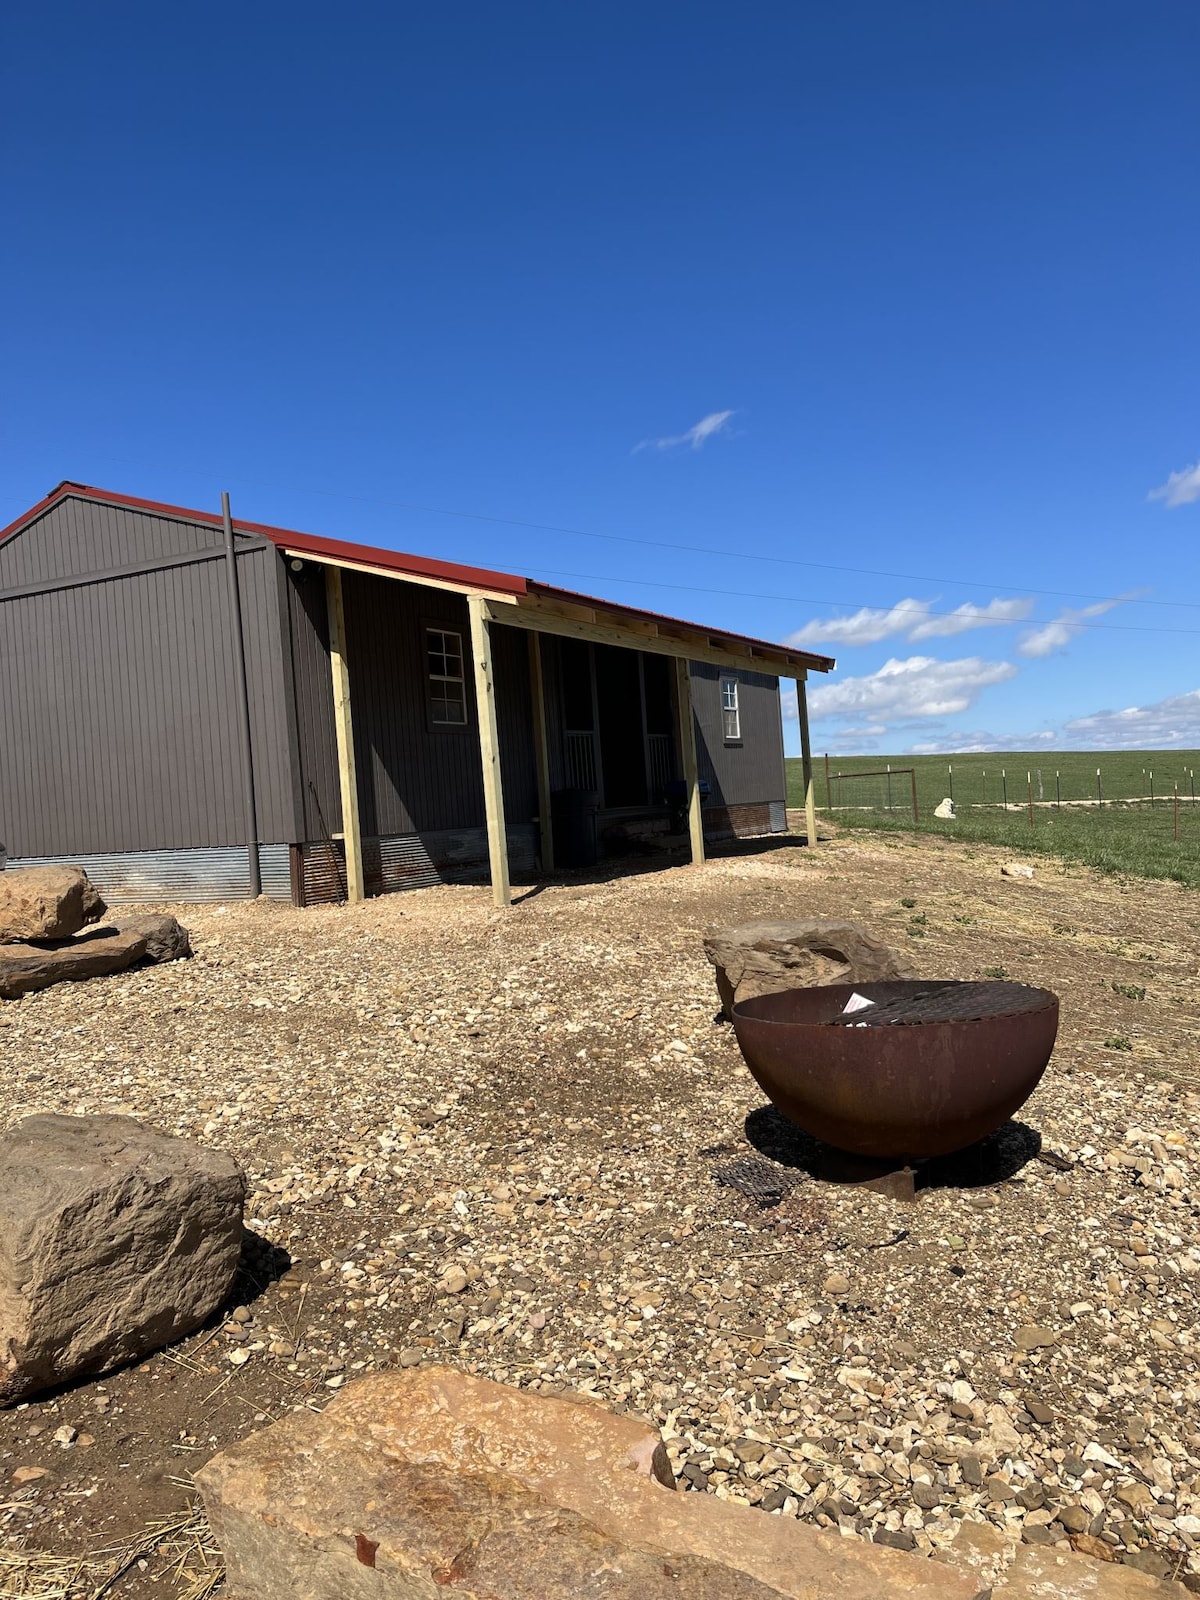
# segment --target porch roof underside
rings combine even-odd
[[[331,551],[329,540],[319,552],[308,542],[282,545],[290,556],[404,582],[425,584],[483,598],[488,622],[604,644],[802,681],[810,671],[826,673],[836,666],[833,659],[612,602],[526,579],[521,592],[410,571],[401,571]]]

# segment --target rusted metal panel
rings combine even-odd
[[[10,869],[56,864],[65,860],[84,869],[109,904],[152,903],[220,903],[249,897],[248,854],[243,847],[210,848],[28,857],[10,860]],[[265,844],[259,847],[263,894],[270,898],[285,901],[292,899],[288,844]]]

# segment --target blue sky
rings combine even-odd
[[[1195,90],[1200,14],[1190,2],[771,5],[551,4],[149,6],[11,8],[4,25],[5,138],[0,523],[68,477],[151,497],[213,507],[226,487],[240,516],[507,568],[775,640],[798,636],[839,659],[838,675],[814,693],[816,747],[840,753],[995,745],[1200,744],[1200,368],[1195,327],[1200,127]]]

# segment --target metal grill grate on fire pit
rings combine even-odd
[[[1031,990],[1027,985],[999,981],[971,982],[948,981],[944,983],[933,983],[917,991],[882,1000],[855,1012],[843,1014],[834,1019],[834,1025],[872,1027],[940,1022],[971,1021],[1020,1015],[1031,1010]]]

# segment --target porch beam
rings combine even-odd
[[[582,621],[548,611],[528,607],[522,603],[497,605],[490,600],[484,600],[485,619],[499,624],[682,659],[701,662],[733,670],[742,670],[803,679],[805,674],[784,651],[776,658],[710,646],[706,636],[689,637],[677,632],[668,633],[660,626],[653,635],[620,626]]]
[[[313,553],[305,549],[295,549],[285,545],[280,547],[287,558],[316,566],[354,572],[398,582],[460,594],[465,592],[463,583],[418,573],[403,572],[362,561]],[[469,591],[485,593],[490,600],[500,605],[515,605],[515,597],[498,591]],[[199,556],[191,555],[182,559],[194,561],[206,558],[206,553]]]
[[[468,598],[478,724],[484,791],[489,860],[493,899],[496,906],[505,907],[511,904],[511,898],[492,654],[487,600],[483,595],[471,593]]]
[[[351,698],[341,568],[334,566],[325,566],[325,584],[342,818],[342,832],[344,843],[348,902],[362,902],[365,893]]]
[[[683,775],[687,791],[689,828],[692,861],[696,866],[704,863],[705,855],[694,716],[688,660],[677,658],[675,664],[676,704],[680,753]]]
[[[802,776],[807,848],[816,849],[817,843],[815,794],[806,688],[806,682],[800,678],[796,683],[797,703],[801,743]]]
[[[549,756],[544,674],[540,634],[530,631],[528,638],[533,717],[534,746],[538,803],[541,871],[546,874],[554,872],[553,833],[551,807]]]

